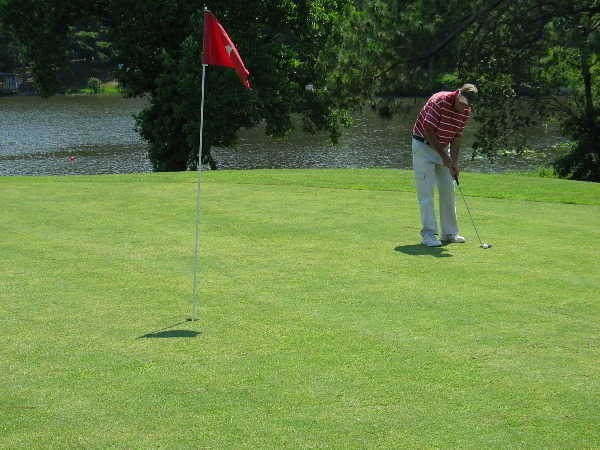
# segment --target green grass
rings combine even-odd
[[[123,94],[121,89],[116,82],[108,82],[101,85],[100,92],[95,92],[90,88],[83,88],[78,90],[74,92],[69,93],[69,95],[74,96],[88,95],[103,96],[122,96]]]
[[[467,242],[430,250],[419,245],[418,212],[410,170],[288,170],[202,173],[202,243],[199,321],[189,323],[193,253],[195,173],[65,177],[0,177],[3,203],[0,280],[0,448],[271,449],[466,448],[583,449],[600,447],[600,277],[598,269],[600,185],[545,178],[464,173],[461,182],[484,240],[495,247],[481,250],[459,199],[459,215]]]
[[[96,93],[91,89],[87,88],[83,88],[74,93],[69,93],[68,96],[121,96],[123,95],[122,91],[116,88],[103,88],[101,92]]]

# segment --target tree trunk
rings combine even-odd
[[[592,89],[592,78],[590,70],[589,55],[589,49],[586,42],[584,43],[580,51],[581,59],[581,71],[584,83],[585,111],[585,119],[591,129],[593,129],[595,120],[594,111]]]

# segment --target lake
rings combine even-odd
[[[2,128],[2,139],[0,143],[0,175],[66,175],[135,173],[152,172],[152,167],[146,156],[146,145],[135,131],[133,115],[139,113],[147,104],[147,100],[97,96],[57,96],[46,100],[36,97],[1,97],[0,121]],[[284,138],[274,139],[264,135],[264,127],[241,131],[238,145],[231,148],[214,148],[213,153],[220,169],[307,168],[367,168],[372,167],[411,168],[411,128],[424,99],[405,100],[410,107],[406,114],[397,116],[390,120],[380,118],[370,110],[356,115],[353,126],[345,132],[338,146],[330,145],[326,134],[311,135],[297,130]],[[532,129],[532,147],[536,149],[536,154],[499,158],[491,164],[486,158],[478,157],[471,161],[471,149],[473,126],[469,125],[464,140],[461,165],[464,170],[487,172],[530,171],[547,164],[555,157],[555,145],[566,142],[554,128]]]

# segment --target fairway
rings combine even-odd
[[[600,184],[510,175],[463,174],[461,184],[483,240],[494,248],[481,250],[461,199],[457,198],[460,225],[468,243],[429,248],[420,245],[418,209],[412,171],[383,169],[223,172],[202,173],[201,260],[198,321],[190,323],[194,240],[195,173],[65,177],[3,177],[0,255],[0,448],[247,449],[399,449],[462,448],[584,449],[600,447],[600,270]]]

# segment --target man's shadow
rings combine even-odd
[[[440,258],[450,257],[454,256],[450,253],[448,253],[448,248],[444,247],[430,247],[420,244],[413,245],[396,246],[395,251],[407,254],[413,256],[425,256],[427,255]]]

